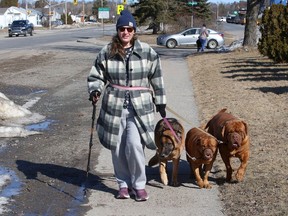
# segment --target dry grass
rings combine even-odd
[[[223,179],[226,173],[224,165],[219,155],[215,164],[217,172],[216,176],[220,185],[221,197],[225,205],[225,213],[228,215],[288,215],[288,179],[287,168],[288,160],[287,156],[288,118],[288,64],[282,64],[276,65],[268,59],[262,56],[255,50],[248,52],[239,50],[232,53],[216,54],[211,54],[207,53],[188,58],[189,65],[197,103],[200,113],[200,120],[205,123],[222,108],[227,107],[229,111],[243,119],[248,123],[251,140],[251,155],[246,176],[244,182],[238,183],[224,183]]]
[[[251,140],[251,155],[244,181],[240,183],[224,183],[226,172],[225,167],[219,154],[214,164],[216,171],[215,176],[219,185],[221,197],[226,215],[288,215],[288,175],[287,170],[288,159],[287,155],[288,121],[288,64],[275,64],[267,58],[260,55],[257,50],[251,50],[247,52],[240,49],[230,53],[202,53],[191,56],[187,59],[189,66],[196,99],[200,115],[200,120],[204,125],[215,114],[221,109],[225,107],[235,115],[243,119],[248,123]],[[140,35],[138,39],[155,45],[155,35]],[[225,42],[228,46],[233,40],[233,36],[226,34]],[[233,165],[235,169],[239,164],[239,160],[233,160]]]

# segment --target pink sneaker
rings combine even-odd
[[[128,193],[128,188],[124,187],[125,188],[120,188],[117,196],[115,197],[118,199],[126,199],[130,198],[129,191]]]
[[[132,191],[135,196],[136,201],[145,201],[149,199],[149,197],[145,189],[138,189],[138,190],[133,188],[133,189]]]

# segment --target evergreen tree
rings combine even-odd
[[[205,20],[203,21],[209,20],[211,16],[210,3],[208,3],[208,0],[195,0],[192,2],[197,2],[197,5],[188,5],[193,0],[139,0],[139,2],[134,4],[135,5],[130,6],[136,9],[134,15],[139,26],[140,25],[147,24],[151,30],[153,28],[153,34],[155,34],[159,31],[160,27],[160,23],[167,24],[172,24],[186,17],[193,15]],[[185,24],[183,25],[186,27],[189,25]]]
[[[99,11],[99,8],[103,7],[107,7],[108,3],[107,0],[94,0],[92,10],[92,14],[94,15],[98,15]],[[103,6],[102,4],[103,1]]]
[[[193,10],[194,10],[193,14],[194,16],[203,20],[203,22],[210,20],[211,18],[212,13],[210,8],[210,3],[208,3],[208,0],[194,0],[194,2],[197,2],[197,5],[193,6]]]
[[[8,8],[12,6],[18,7],[18,0],[1,0],[0,3],[0,7],[3,8]]]

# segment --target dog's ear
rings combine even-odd
[[[242,121],[242,122],[245,127],[245,132],[247,136],[248,134],[248,127],[246,122]]]
[[[177,130],[176,133],[177,136],[181,139],[182,139],[182,131],[181,130]]]
[[[201,137],[197,138],[196,143],[199,147],[201,144],[201,138],[199,138]]]

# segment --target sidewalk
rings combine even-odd
[[[199,215],[204,216],[208,215],[219,216],[223,216],[222,210],[222,204],[218,196],[219,192],[217,186],[213,180],[209,179],[213,189],[199,189],[193,180],[190,179],[190,167],[186,160],[185,151],[182,153],[179,172],[178,179],[181,184],[180,187],[164,186],[160,181],[158,166],[152,168],[146,167],[147,181],[146,189],[150,197],[148,201],[144,202],[137,202],[133,199],[121,200],[115,199],[118,189],[117,184],[113,175],[113,170],[110,151],[106,149],[102,148],[99,154],[97,166],[91,172],[96,172],[99,176],[100,181],[96,183],[94,190],[90,190],[91,196],[87,198],[90,200],[87,205],[92,208],[87,212],[86,216],[104,216],[111,215],[116,216],[121,215],[130,216],[148,216],[153,215],[164,216],[174,216],[178,215],[184,216]],[[185,60],[175,59],[162,60],[162,64],[164,73],[165,87],[167,92],[168,102],[168,106],[186,119],[188,123],[182,122],[185,128],[185,133],[194,126],[199,126],[197,108],[194,99],[192,89],[192,82],[191,82],[187,64]],[[146,165],[155,152],[145,148],[146,156]],[[172,168],[170,163],[168,169],[168,175],[171,179]],[[175,116],[167,111],[167,117],[175,117]],[[156,121],[160,120],[160,115],[156,114]]]

